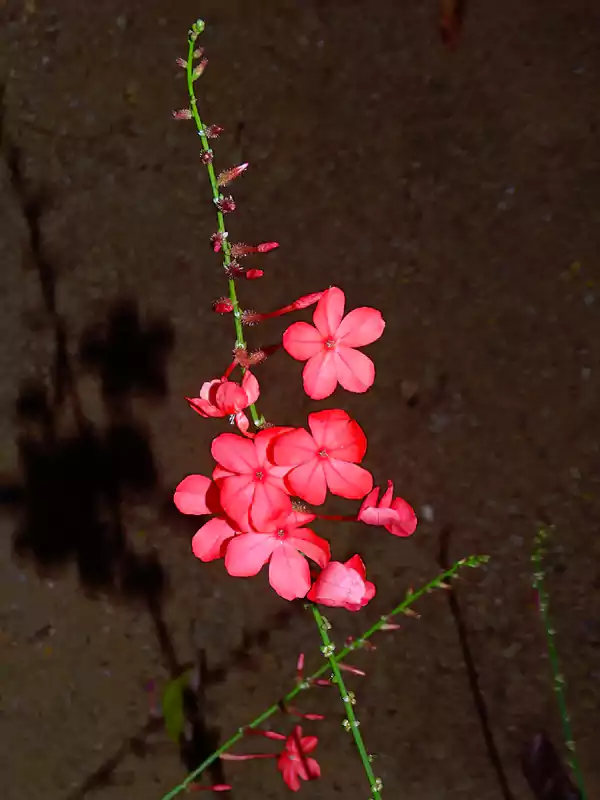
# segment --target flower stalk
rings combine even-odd
[[[163,796],[161,800],[172,800],[180,793],[186,791],[207,768],[242,739],[250,731],[257,728],[288,705],[298,694],[314,685],[320,685],[325,674],[331,671],[331,666],[328,661],[311,675],[300,682],[280,700],[269,707],[245,727],[241,728],[208,757],[178,785]],[[338,665],[353,652],[363,647],[365,642],[381,629],[385,631],[391,617],[401,615],[412,616],[410,607],[421,598],[444,585],[446,581],[452,578],[464,567],[477,568],[488,561],[488,556],[474,555],[458,561],[447,570],[419,589],[408,593],[402,602],[387,614],[383,616],[358,638],[332,657]]]
[[[197,77],[194,73],[194,54],[196,38],[192,30],[188,35],[188,54],[186,66],[187,87],[190,103],[190,112],[195,124],[202,143],[203,154],[211,153],[206,129],[200,116],[194,84]],[[221,249],[223,260],[223,267],[226,274],[232,261],[231,246],[228,241],[224,218],[224,213],[221,207],[224,197],[219,188],[219,182],[212,161],[208,159],[202,159],[206,167],[216,211],[218,233],[221,241]],[[233,316],[236,334],[236,348],[247,349],[241,318],[241,312],[234,278],[228,277],[229,298],[233,309]],[[250,413],[255,426],[259,427],[264,423],[264,419],[260,416],[254,402],[249,407]]]
[[[337,686],[346,712],[346,718],[343,723],[346,730],[351,732],[372,793],[372,800],[380,800],[381,796],[380,791],[382,787],[381,781],[375,777],[371,764],[371,759],[367,751],[359,728],[360,723],[356,716],[353,705],[353,699],[346,688],[342,675],[339,664],[334,655],[335,647],[329,635],[330,624],[322,614],[316,604],[311,604],[311,609],[323,643],[322,652],[332,670],[333,680]]]

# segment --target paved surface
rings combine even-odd
[[[267,311],[331,284],[344,286],[350,304],[380,307],[388,323],[384,338],[369,349],[379,373],[367,396],[334,396],[364,426],[369,438],[368,465],[379,483],[390,477],[422,517],[416,536],[403,542],[377,530],[324,528],[338,557],[360,551],[378,588],[377,598],[361,615],[330,614],[338,642],[361,628],[439,570],[440,547],[453,559],[477,551],[491,554],[490,566],[459,584],[453,605],[441,591],[421,602],[422,619],[380,639],[377,652],[357,657],[369,677],[353,680],[364,733],[389,799],[528,798],[518,762],[522,746],[541,728],[559,740],[557,715],[529,580],[529,557],[538,519],[554,523],[549,580],[576,735],[590,798],[599,795],[598,742],[600,611],[598,466],[600,173],[599,124],[600,10],[592,1],[471,3],[459,47],[453,54],[439,44],[435,4],[332,2],[96,2],[1,2],[0,78],[4,86],[0,324],[3,505],[0,572],[3,780],[5,800],[157,799],[184,774],[177,749],[149,723],[148,680],[160,686],[201,647],[207,659],[205,725],[225,737],[289,687],[299,649],[318,665],[314,632],[304,611],[269,592],[264,576],[251,581],[228,579],[221,564],[202,566],[189,554],[194,522],[172,513],[169,493],[185,473],[210,470],[209,442],[224,427],[193,415],[181,398],[223,370],[232,342],[231,324],[209,310],[225,286],[206,240],[215,225],[192,128],[170,120],[171,109],[185,104],[184,84],[173,60],[184,53],[186,28],[197,15],[207,18],[210,65],[200,91],[207,119],[227,127],[217,146],[220,167],[246,159],[252,166],[234,188],[240,209],[229,225],[237,240],[280,240],[282,249],[264,258],[265,281],[241,286],[244,304]],[[306,724],[319,735],[323,780],[302,788],[304,797],[368,796],[332,692],[304,697],[304,710],[325,710],[327,722]],[[300,365],[278,354],[261,367],[261,410],[274,422],[300,424],[312,405],[300,395]],[[223,774],[246,800],[286,796],[270,761],[228,765]],[[460,621],[487,715],[487,743],[465,660]],[[276,342],[285,322],[276,320],[250,332],[256,344]]]

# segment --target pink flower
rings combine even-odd
[[[283,334],[283,347],[295,359],[307,362],[303,371],[304,390],[312,399],[323,399],[331,395],[339,382],[348,391],[359,393],[367,391],[374,383],[375,371],[373,363],[367,356],[354,348],[370,344],[382,335],[385,323],[380,312],[374,308],[362,307],[354,309],[344,318],[345,295],[341,289],[333,287],[322,294],[313,315],[314,326],[304,322],[295,322]]]
[[[218,418],[228,416],[232,416],[236,424],[241,431],[245,433],[249,430],[249,420],[242,410],[257,401],[260,393],[258,381],[248,369],[244,374],[240,385],[225,378],[215,379],[204,383],[197,398],[186,398],[192,409],[204,417]]]
[[[265,563],[269,562],[269,582],[273,589],[287,601],[306,596],[311,584],[309,566],[304,556],[308,556],[322,568],[330,561],[330,549],[327,541],[319,537],[311,529],[300,527],[316,518],[313,514],[309,514],[292,511],[290,513],[262,528],[260,532],[245,532],[229,542],[225,558],[225,567],[230,575],[238,577],[249,577],[257,574]]]
[[[378,498],[380,489],[376,486],[364,500],[358,514],[358,520],[370,525],[385,527],[387,531],[396,536],[405,537],[412,535],[417,527],[417,517],[411,506],[404,500],[398,497],[392,500],[393,494],[393,483],[388,480],[388,488],[378,503]]]
[[[313,751],[318,743],[318,738],[314,736],[302,736],[302,730],[301,726],[296,726],[293,732],[286,740],[283,752],[278,756],[277,767],[282,775],[284,781],[291,790],[296,791],[300,790],[300,779],[311,780],[320,777],[320,766],[314,758],[306,758],[307,754]]]
[[[301,498],[310,504],[319,505],[324,502],[328,488],[333,494],[350,499],[360,499],[371,490],[373,483],[371,473],[356,464],[362,460],[366,450],[366,438],[360,426],[342,410],[334,409],[309,414],[308,421],[311,433],[303,429],[297,429],[284,433],[275,439],[273,445],[273,459],[276,465],[289,469],[285,478],[285,485],[290,494]]]
[[[288,469],[273,464],[267,454],[268,448],[279,435],[292,429],[275,427],[259,431],[252,440],[230,433],[221,434],[213,440],[211,451],[218,465],[213,472],[213,477],[219,489],[221,505],[226,514],[243,530],[266,530],[271,520],[278,518],[291,511],[291,501],[286,490],[283,478]]]
[[[307,595],[307,599],[319,604],[335,607],[342,607],[350,611],[357,611],[371,600],[376,592],[374,584],[366,580],[366,571],[364,563],[359,556],[355,555],[345,563],[337,562],[330,562],[320,574]]]
[[[225,516],[220,504],[219,491],[216,483],[209,478],[201,475],[189,475],[176,488],[174,496],[174,502],[179,511],[185,514],[195,515],[218,514],[201,526],[192,539],[192,550],[195,556],[204,562],[208,562],[223,557],[230,539],[236,535],[236,531],[229,520]]]

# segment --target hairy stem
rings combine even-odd
[[[298,684],[279,701],[269,707],[244,728],[241,728],[218,749],[209,756],[177,786],[163,796],[162,800],[170,800],[185,790],[220,756],[244,738],[246,729],[254,729],[283,709],[301,692],[310,688],[312,683],[325,675],[331,669],[330,664],[326,664]],[[334,656],[335,662],[339,664],[352,652],[363,647],[365,641],[383,628],[391,617],[405,613],[415,602],[425,595],[439,588],[458,573],[464,567],[475,568],[488,561],[488,557],[475,555],[459,560],[447,570],[419,589],[408,592],[403,601],[387,614],[383,616],[357,639]]]

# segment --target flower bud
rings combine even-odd
[[[264,271],[259,269],[251,269],[246,271],[245,275],[246,279],[252,280],[261,278],[264,274]]]
[[[173,110],[172,113],[173,118],[179,120],[188,120],[192,119],[192,114],[191,109],[187,108],[185,109]]]
[[[233,212],[236,208],[236,204],[232,196],[223,196],[222,197],[216,198],[214,202],[219,211],[220,211],[224,214]]]
[[[200,157],[202,163],[206,165],[212,162],[213,160],[214,155],[212,149],[207,149],[209,150],[203,150]]]
[[[231,246],[231,252],[234,257],[239,258],[254,253],[265,253],[280,246],[277,242],[265,242],[267,243],[262,243],[256,246],[248,245],[244,243],[236,243]]]
[[[249,163],[244,163],[237,166],[231,168],[220,173],[217,178],[217,182],[220,187],[224,187],[225,186],[238,177],[247,169]]]
[[[218,125],[209,125],[205,130],[205,135],[209,138],[217,138],[224,130],[224,128]]]
[[[181,58],[177,58],[176,60],[176,64],[180,67],[184,69],[188,68],[187,67],[187,62],[185,59]]]
[[[230,298],[224,296],[213,302],[213,310],[217,313],[222,314],[231,313],[233,310],[233,304]]]
[[[220,252],[222,248],[223,242],[228,236],[227,232],[216,232],[211,235],[210,239],[212,250],[216,253]]]
[[[237,260],[234,259],[224,266],[225,273],[228,279],[234,279],[243,276],[245,271],[241,266]]]
[[[194,81],[201,77],[204,72],[209,60],[204,57],[194,69],[192,73],[192,80]]]

